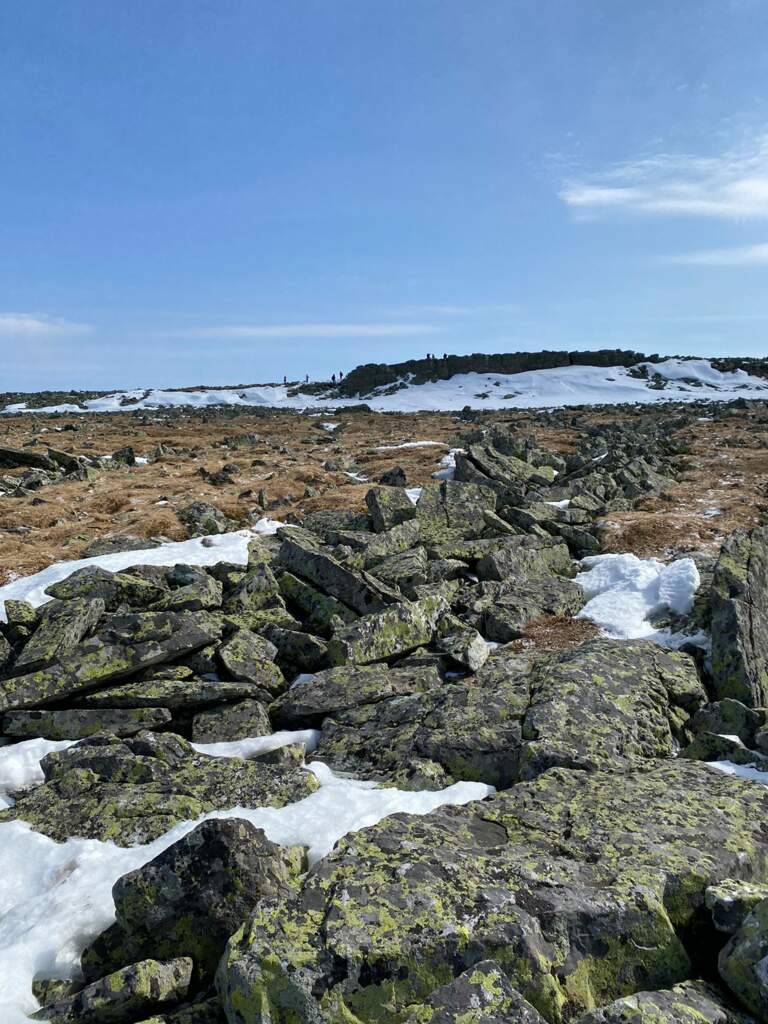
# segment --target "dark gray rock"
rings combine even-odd
[[[150,1014],[173,1006],[185,998],[190,985],[193,965],[189,958],[180,958],[165,962],[149,959],[127,966],[87,986],[74,995],[49,1004],[32,1015],[32,1019],[47,1021],[51,1024],[130,1024]]]
[[[2,735],[21,739],[39,737],[54,740],[85,738],[101,732],[108,732],[116,736],[131,736],[141,731],[158,729],[170,724],[171,714],[167,708],[158,707],[141,709],[77,709],[17,711],[6,713],[2,719]]]
[[[715,569],[711,597],[712,677],[717,698],[734,698],[749,707],[768,706],[768,526],[748,531],[736,531],[724,543]]]

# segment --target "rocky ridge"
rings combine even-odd
[[[579,454],[564,456],[501,428],[468,430],[453,478],[425,486],[415,502],[397,485],[370,488],[366,513],[316,512],[250,543],[248,564],[80,570],[54,586],[42,608],[8,600],[0,633],[0,700],[3,737],[79,740],[42,760],[44,782],[16,796],[2,820],[20,819],[59,842],[76,835],[129,846],[220,807],[286,806],[320,785],[301,765],[304,755],[340,772],[402,789],[438,789],[464,779],[491,783],[499,792],[485,801],[416,817],[396,815],[342,840],[331,854],[309,868],[303,848],[277,846],[243,820],[209,820],[115,886],[116,923],[84,949],[80,981],[37,983],[41,1019],[146,1024],[440,1021],[617,1019],[737,1021],[768,1018],[768,986],[762,961],[768,952],[768,791],[703,765],[711,759],[762,765],[768,761],[766,694],[768,530],[731,536],[715,564],[702,564],[702,595],[687,618],[668,617],[681,634],[711,630],[711,663],[692,645],[668,651],[650,642],[595,638],[571,649],[541,649],[525,641],[530,622],[572,618],[585,603],[574,560],[599,551],[599,517],[666,489],[676,474],[679,453],[664,424],[650,418],[646,430],[611,426],[586,439]],[[322,731],[314,753],[287,747],[252,759],[211,757],[194,744],[233,741],[282,729]]]

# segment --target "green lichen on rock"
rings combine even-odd
[[[230,1021],[245,1024],[274,1020],[395,1022],[483,958],[496,960],[511,985],[550,1022],[560,1022],[640,990],[669,988],[691,977],[692,966],[678,934],[704,915],[704,890],[736,870],[766,878],[768,846],[761,823],[768,805],[766,792],[697,764],[666,761],[635,771],[609,774],[556,769],[476,805],[438,810],[425,817],[396,816],[347,838],[308,875],[297,894],[286,901],[262,900],[244,931],[233,938],[219,968],[218,988]]]

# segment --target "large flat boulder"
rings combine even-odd
[[[247,928],[232,939],[219,970],[219,990],[229,1019],[248,1024],[288,1018],[299,1023],[350,1020],[392,1022],[480,960],[499,960],[511,985],[550,1022],[558,1023],[638,991],[667,989],[694,976],[694,968],[682,940],[694,925],[706,928],[705,888],[737,871],[757,879],[765,878],[768,850],[764,823],[768,805],[767,790],[696,764],[669,760],[629,771],[610,774],[556,769],[477,804],[438,810],[424,817],[397,815],[345,839],[306,878],[297,894],[286,901],[261,900]]]

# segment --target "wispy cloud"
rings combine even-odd
[[[40,337],[60,335],[80,334],[92,331],[91,325],[73,322],[40,314],[14,313],[0,313],[0,336],[9,337]]]
[[[430,316],[450,318],[519,313],[521,308],[515,304],[456,305],[425,304],[400,307],[386,311],[389,316]]]
[[[666,258],[665,262],[684,265],[720,267],[734,267],[763,266],[768,265],[768,243],[738,247],[728,247],[698,250],[676,254]]]
[[[430,324],[407,323],[304,323],[300,324],[230,324],[183,329],[166,332],[166,336],[193,339],[302,339],[378,338],[416,336],[436,333],[438,328]]]
[[[710,158],[689,154],[660,154],[620,164],[604,172],[567,181],[559,194],[561,199],[578,214],[585,217],[621,212],[651,215],[670,215],[741,219],[768,219],[768,133],[754,138],[749,145]]]

